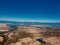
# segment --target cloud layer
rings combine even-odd
[[[26,19],[22,19],[10,18],[0,18],[1,21],[11,21],[22,22],[44,22],[55,23],[60,23],[60,20],[36,20]]]

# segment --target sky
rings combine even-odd
[[[0,20],[14,21],[25,21],[30,22],[28,21],[35,22],[60,22],[60,0],[0,0]]]

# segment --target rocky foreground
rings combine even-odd
[[[41,28],[37,27],[28,27],[30,28],[24,27],[23,26],[18,28],[16,29],[18,30],[14,30],[4,33],[5,34],[0,34],[0,45],[60,45],[60,28],[48,28],[50,27],[46,28],[42,27],[44,28],[39,27]]]

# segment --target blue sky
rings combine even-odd
[[[39,22],[60,22],[60,0],[0,0],[0,20],[4,20],[13,21],[27,21],[30,22],[28,21]]]

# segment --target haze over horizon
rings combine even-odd
[[[59,22],[60,24],[60,0],[0,0],[0,20],[11,21],[20,21],[25,22],[23,21],[28,22]]]

